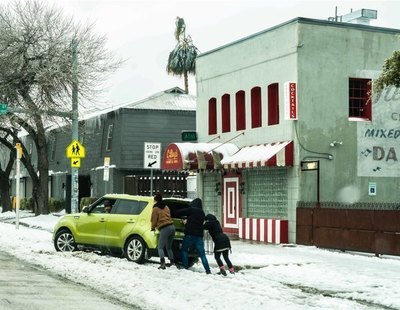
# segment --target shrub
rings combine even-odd
[[[20,209],[23,210],[33,211],[34,209],[34,202],[32,197],[30,198],[21,198],[20,201]]]
[[[48,205],[49,203],[49,211],[52,212],[58,212],[64,209],[65,209],[65,200],[60,198],[49,198]]]

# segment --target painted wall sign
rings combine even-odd
[[[387,87],[379,97],[373,95],[372,112],[372,122],[367,122],[361,121],[357,123],[358,133],[357,141],[358,145],[358,176],[389,177],[398,177],[400,173],[400,90],[393,87]]]

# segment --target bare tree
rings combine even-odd
[[[33,179],[33,194],[36,214],[48,214],[48,174],[49,170],[48,155],[48,143],[46,137],[46,126],[50,123],[57,122],[57,112],[69,112],[71,105],[72,87],[73,83],[72,54],[72,44],[73,40],[78,43],[78,63],[76,74],[79,86],[78,96],[86,102],[93,101],[100,90],[101,82],[120,66],[121,61],[114,59],[111,52],[106,47],[106,37],[93,34],[93,25],[85,26],[74,23],[73,19],[64,16],[60,10],[54,7],[49,7],[39,1],[16,1],[11,4],[0,7],[0,95],[3,101],[7,102],[9,107],[18,108],[22,113],[10,114],[0,119],[3,127],[10,127],[26,131],[33,140],[38,154],[37,171],[39,176],[37,180]]]

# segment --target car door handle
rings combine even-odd
[[[106,219],[102,218],[98,221],[101,222],[105,222],[105,220]]]
[[[127,221],[127,223],[135,223],[135,221],[130,219],[130,220]]]

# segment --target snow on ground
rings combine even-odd
[[[397,286],[400,281],[400,258],[387,256],[383,257],[357,253],[346,253],[296,245],[277,245],[255,244],[239,241],[232,241],[233,251],[230,257],[234,265],[240,269],[236,274],[225,277],[216,274],[219,270],[212,255],[207,255],[214,275],[206,275],[201,264],[193,266],[189,271],[171,267],[164,270],[158,270],[158,259],[153,259],[142,265],[129,262],[125,259],[89,252],[60,253],[55,251],[52,239],[52,230],[59,217],[54,215],[33,216],[28,213],[21,213],[19,230],[10,222],[16,217],[13,212],[0,213],[0,250],[8,253],[45,269],[125,302],[139,306],[145,309],[181,309],[189,307],[195,309],[265,309],[270,308],[289,309],[400,309],[400,293]]]

